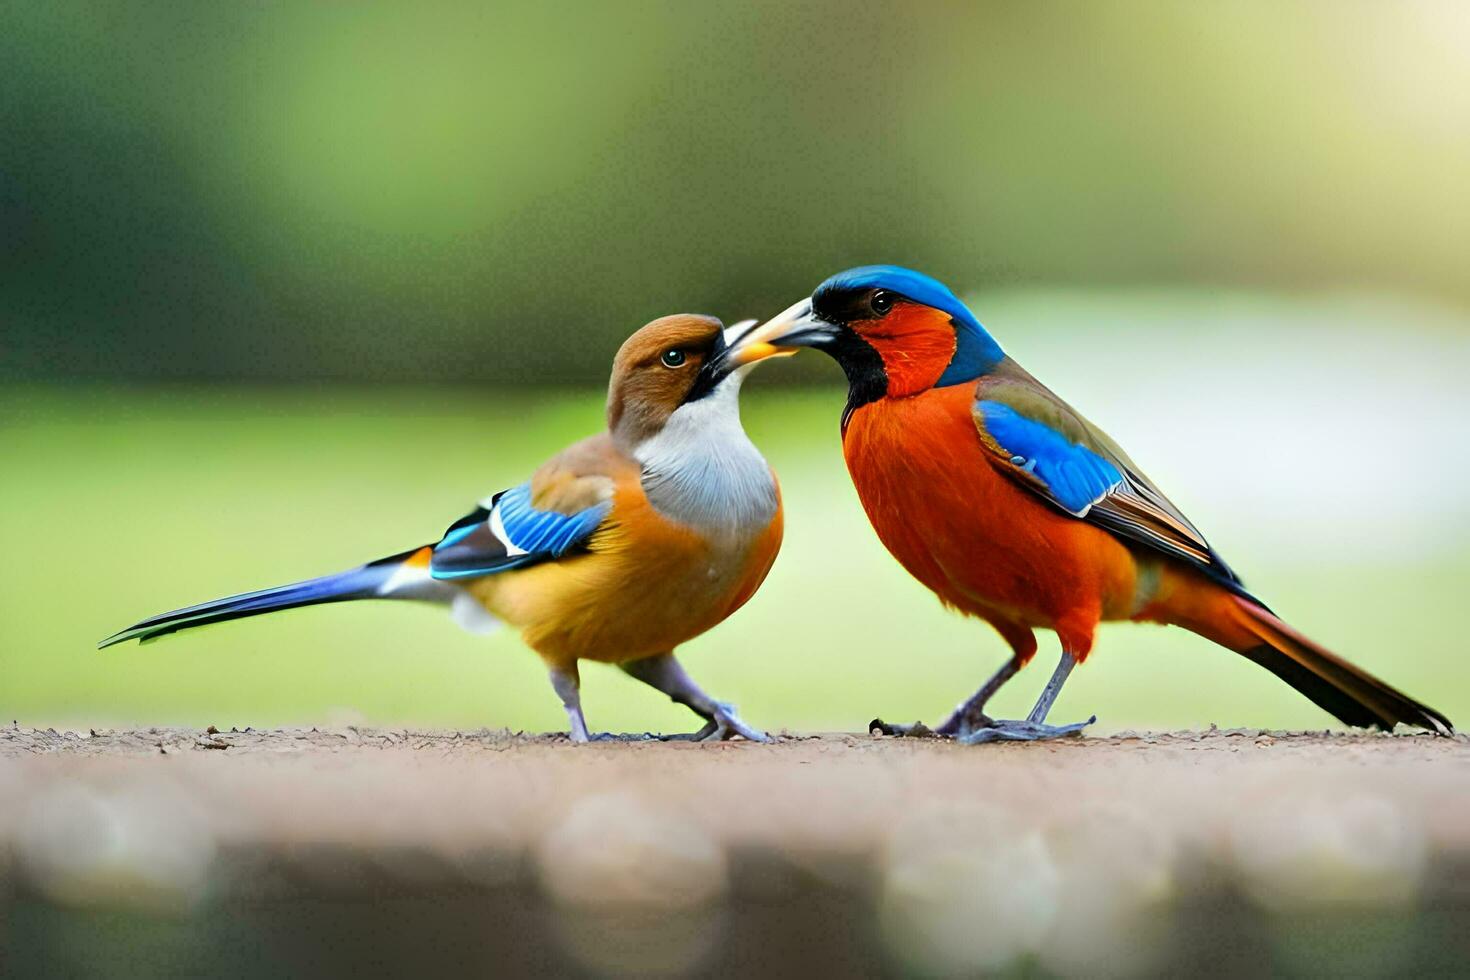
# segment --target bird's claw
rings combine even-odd
[[[739,716],[733,704],[717,702],[714,714],[699,731],[682,735],[666,736],[664,740],[683,740],[699,742],[711,742],[728,740],[737,735],[754,742],[768,742],[773,741],[766,733],[745,723]]]
[[[575,744],[584,744],[614,742],[645,741],[659,738],[651,732],[635,733],[598,732],[589,734],[584,738],[578,738],[574,732],[566,737]]]
[[[1080,736],[1084,729],[1096,721],[1095,714],[1086,721],[1057,726],[1026,720],[992,720],[986,725],[958,733],[954,738],[962,744],[972,745],[996,741],[1037,741]]]
[[[734,705],[726,702],[717,702],[714,716],[706,726],[714,725],[714,730],[706,736],[706,740],[725,740],[737,734],[749,741],[758,742],[771,742],[771,738],[764,732],[748,724],[741,719]]]
[[[940,733],[935,731],[921,721],[917,721],[911,724],[891,724],[884,721],[880,718],[875,718],[869,725],[869,733],[891,736],[923,738],[939,737]]]

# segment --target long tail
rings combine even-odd
[[[1408,696],[1383,681],[1305,637],[1254,600],[1227,591],[1211,582],[1175,580],[1168,621],[1181,625],[1235,651],[1267,669],[1347,725],[1392,730],[1397,722],[1444,734],[1453,733],[1453,725],[1442,713]]]
[[[413,599],[453,605],[456,618],[468,629],[479,633],[495,623],[462,588],[432,579],[428,572],[432,548],[425,546],[365,564],[345,572],[263,590],[236,595],[176,610],[146,619],[99,642],[99,649],[133,639],[145,641],[173,632],[274,611],[325,603],[374,598]]]

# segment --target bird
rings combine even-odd
[[[1449,719],[1304,636],[1257,599],[1197,528],[1116,442],[1013,360],[949,288],[928,275],[892,264],[857,267],[828,277],[811,295],[736,340],[735,351],[818,349],[834,358],[847,376],[848,396],[841,418],[842,451],[858,497],[879,539],[902,566],[950,608],[989,623],[1010,647],[1010,659],[933,731],[971,744],[1001,740],[1029,741],[1078,735],[1093,721],[1047,725],[1049,711],[1073,667],[1089,658],[1100,621],[1126,620],[1180,625],[1264,667],[1348,726],[1392,729],[1400,723],[1444,734],[1454,731]],[[1059,663],[1026,719],[994,719],[985,712],[988,700],[1032,659],[1038,648],[1036,629],[1052,630],[1061,643]],[[921,733],[923,726],[893,726],[875,718],[873,729],[894,734]]]
[[[403,599],[447,605],[460,625],[477,633],[508,623],[543,660],[567,716],[573,742],[591,738],[581,705],[579,662],[609,662],[705,719],[694,740],[769,740],[764,732],[744,722],[733,706],[706,695],[675,658],[675,648],[720,624],[753,596],[773,566],[783,537],[783,510],[778,478],[741,426],[739,399],[742,380],[756,361],[780,352],[755,344],[734,355],[727,340],[755,323],[752,319],[725,330],[714,317],[681,313],[654,320],[634,333],[615,355],[606,408],[607,428],[551,457],[529,480],[490,496],[447,529],[441,539],[337,574],[225,598],[148,618],[101,641],[101,647],[284,609],[358,599]]]

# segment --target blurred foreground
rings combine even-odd
[[[1461,738],[1298,735],[1247,730],[968,748],[932,741],[842,736],[708,746],[635,741],[574,747],[561,738],[347,729],[240,733],[161,729],[76,736],[9,728],[0,737],[0,953],[14,975],[225,976],[461,973],[736,976],[963,975],[1000,970],[1084,976],[1446,976],[1470,958],[1470,739]]]

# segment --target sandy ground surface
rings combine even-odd
[[[484,955],[503,958],[525,945],[526,967],[673,974],[771,966],[735,956],[783,932],[760,915],[812,924],[786,947],[772,939],[763,954],[793,968],[813,956],[835,972],[964,972],[1020,963],[1045,973],[1146,973],[1220,966],[1293,972],[1292,963],[1372,976],[1433,967],[1470,954],[1470,738],[1254,731],[1131,733],[1030,745],[959,746],[945,741],[841,734],[783,738],[773,745],[622,741],[575,746],[560,736],[355,729],[221,732],[175,729],[77,733],[0,729],[0,840],[11,901],[10,949],[38,970],[54,966],[42,937],[66,933],[66,921],[117,910],[194,923],[210,908],[262,909],[317,898],[517,895],[558,922],[547,940],[528,925],[508,933]],[[1202,959],[1189,910],[1208,906],[1214,926],[1235,921],[1226,961]],[[263,961],[262,969],[301,968],[302,959]]]

